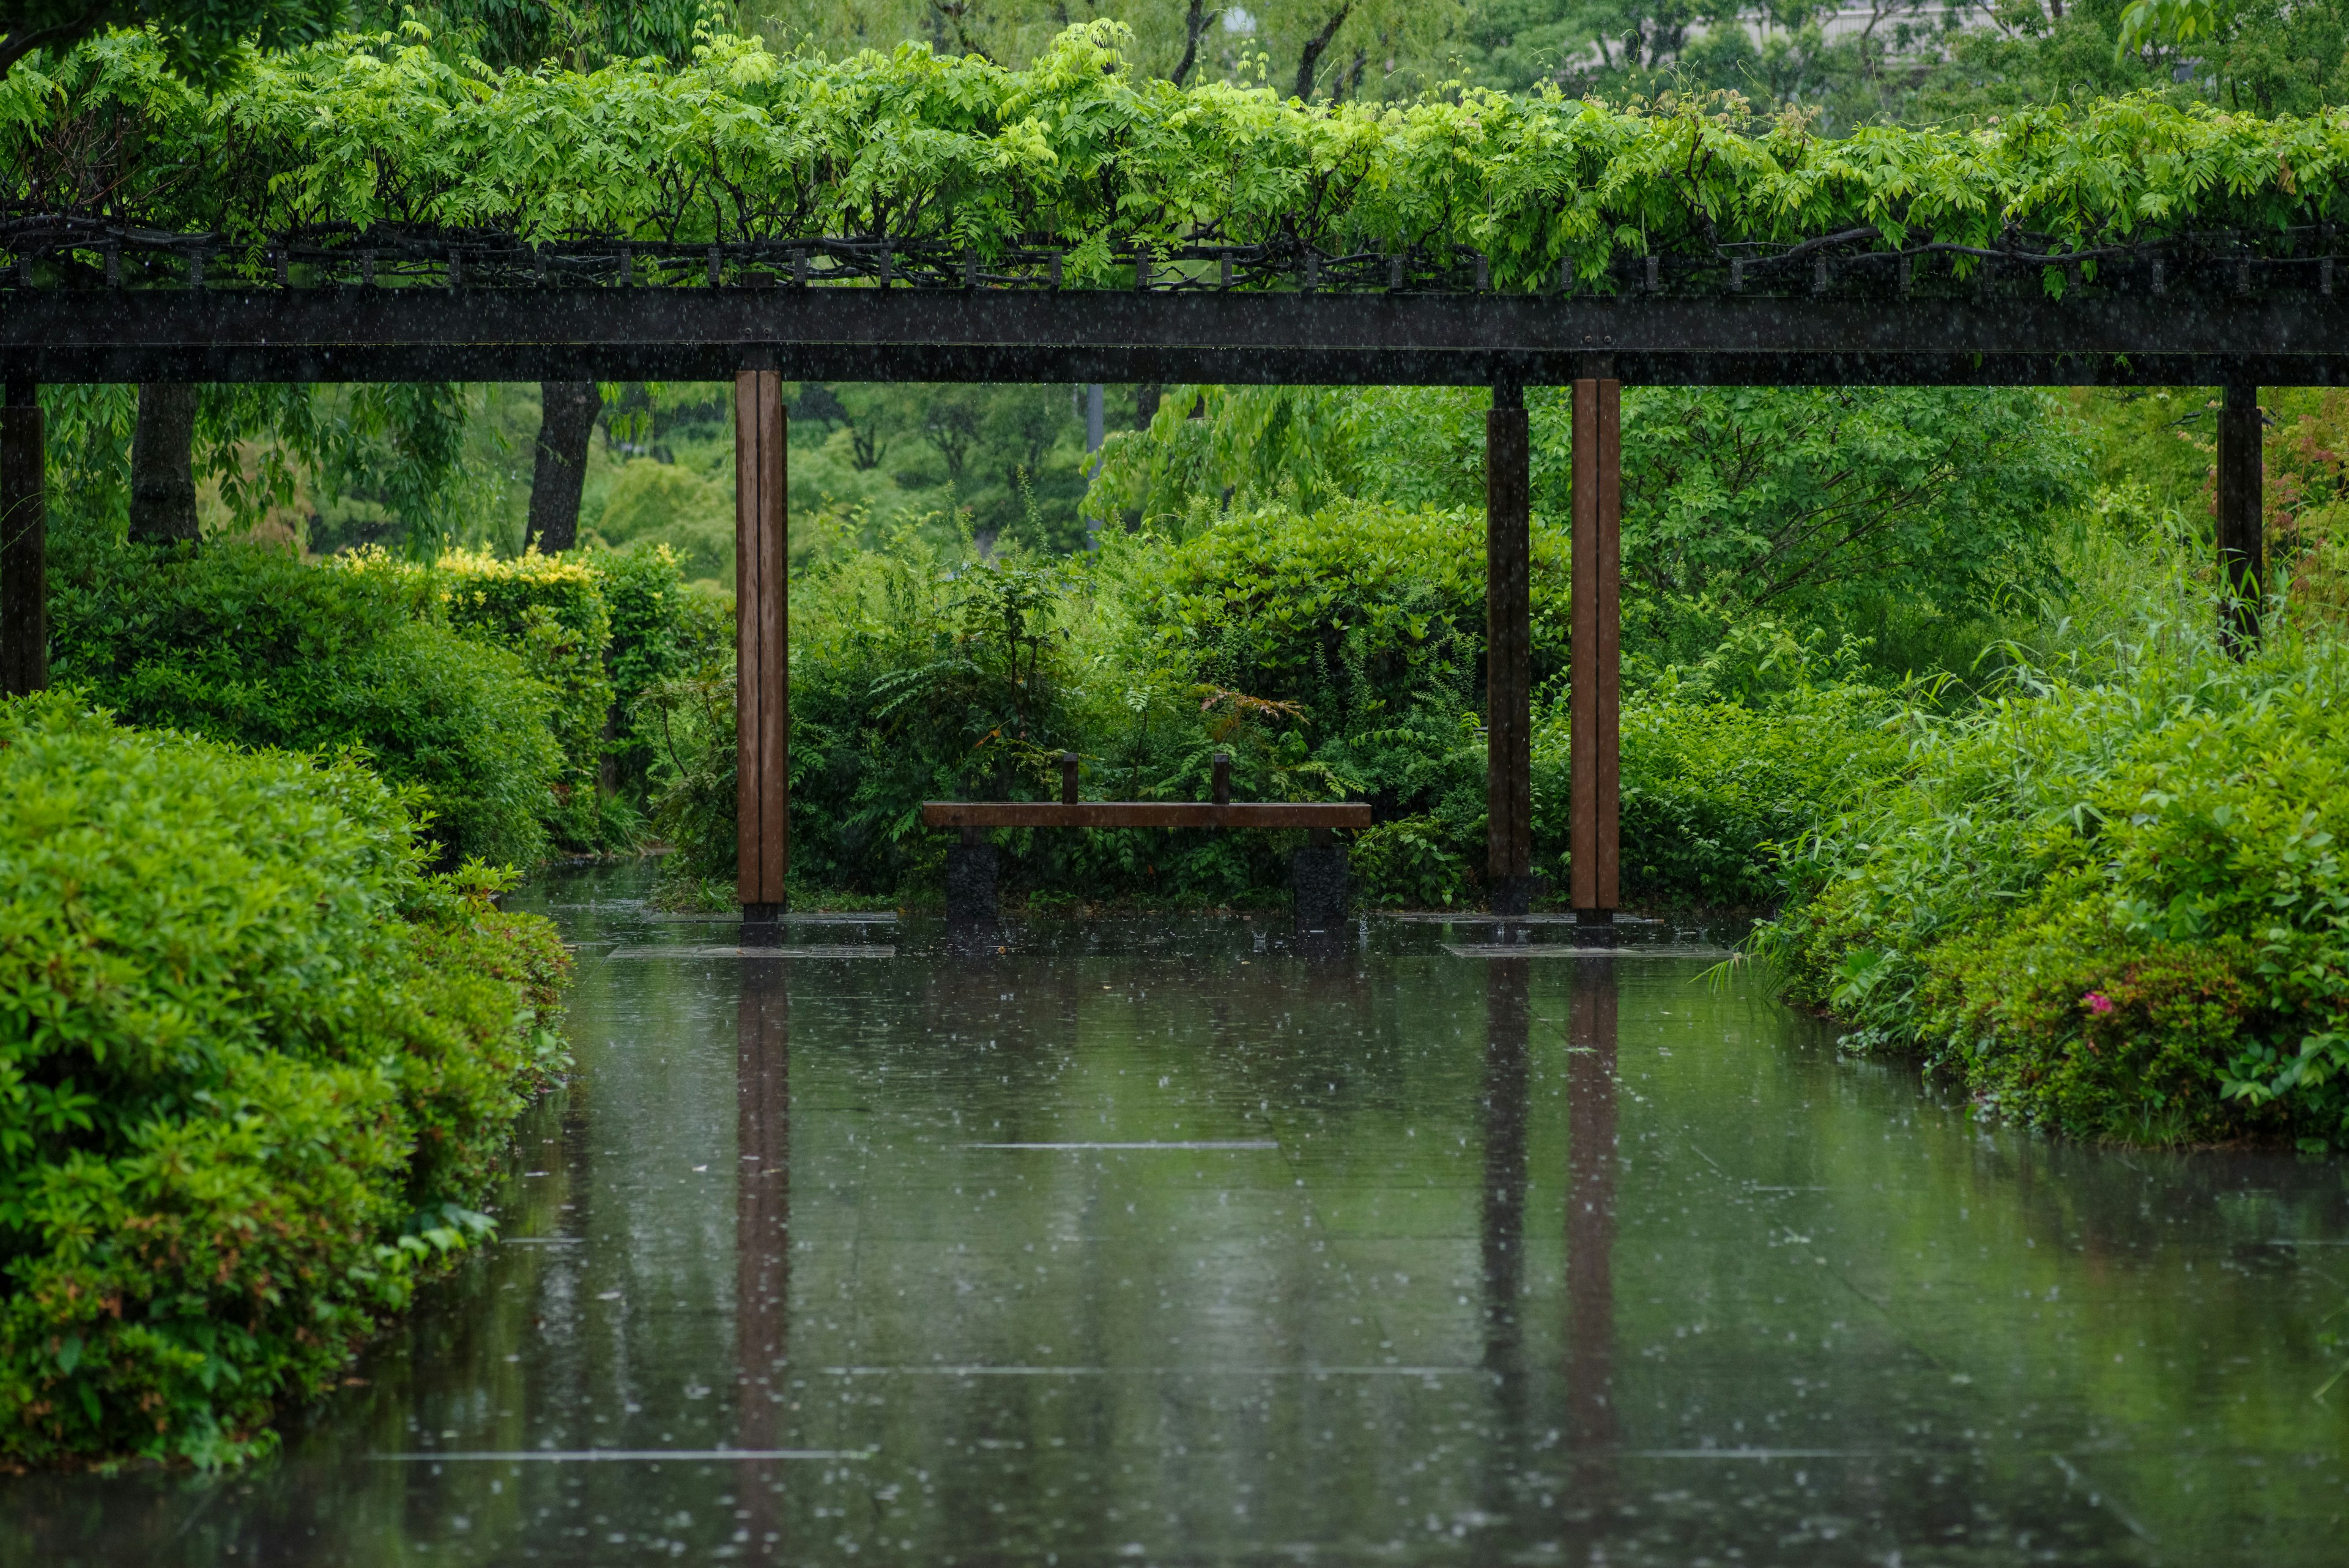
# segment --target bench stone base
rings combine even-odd
[[[1294,852],[1290,865],[1295,920],[1298,931],[1334,930],[1345,920],[1350,888],[1347,856],[1344,847],[1335,843],[1304,846]]]
[[[998,850],[991,843],[951,845],[947,855],[947,910],[949,928],[957,934],[994,930],[999,922],[998,877]]]

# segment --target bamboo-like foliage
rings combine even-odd
[[[1120,283],[1136,252],[1225,244],[1361,257],[1470,248],[1487,257],[1493,287],[1525,290],[1605,279],[1617,255],[1714,256],[1823,242],[1857,250],[1948,245],[1961,275],[1977,251],[2093,259],[2101,248],[2220,233],[2265,254],[2308,254],[2344,211],[2349,113],[2267,119],[2136,98],[2033,109],[1978,129],[1868,127],[1839,140],[1815,137],[1799,116],[1759,119],[1734,99],[1669,99],[1644,106],[1465,90],[1400,105],[1311,105],[1225,82],[1181,88],[1129,70],[1122,26],[1072,26],[1028,69],[906,47],[834,61],[713,33],[684,66],[634,60],[589,73],[450,64],[423,34],[350,36],[252,60],[229,88],[205,96],[171,76],[149,36],[119,32],[0,81],[0,201],[12,214],[75,214],[243,244],[354,229],[679,244],[844,236],[969,247],[989,259],[1021,245],[1060,248],[1071,286]]]

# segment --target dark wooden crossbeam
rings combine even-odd
[[[1220,382],[1319,384],[1558,384],[1596,376],[1644,384],[2349,384],[2349,299],[2308,288],[2235,296],[2013,293],[1984,297],[1515,296],[1467,295],[730,287],[0,289],[0,361],[12,376],[45,381],[730,379],[749,368],[824,380]]]
[[[1187,803],[1102,801],[1071,803],[1040,802],[926,802],[921,817],[926,827],[978,829],[1003,827],[1055,828],[1255,828],[1363,829],[1372,826],[1372,807],[1367,803]]]

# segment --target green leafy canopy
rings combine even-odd
[[[2339,215],[2349,123],[2338,111],[2270,119],[2139,97],[2030,109],[1978,129],[1868,127],[1837,140],[1815,137],[1800,115],[1758,119],[1733,96],[1614,106],[1545,90],[1517,97],[1470,88],[1396,104],[1304,104],[1268,88],[1211,81],[1181,88],[1132,70],[1124,28],[1099,21],[1070,27],[1025,69],[905,46],[837,60],[771,52],[759,41],[709,31],[688,61],[624,60],[591,72],[452,63],[413,22],[400,34],[346,36],[253,60],[228,88],[206,95],[171,74],[168,51],[149,34],[114,33],[16,71],[0,88],[0,195],[24,210],[80,213],[246,243],[336,224],[693,243],[847,234],[968,245],[990,256],[1019,242],[1061,244],[1071,284],[1119,282],[1121,249],[1198,243],[1310,244],[1330,254],[1467,245],[1489,256],[1496,287],[1529,289],[1603,277],[1615,253],[1692,252],[1859,230],[1885,243],[1992,245],[2018,232],[2061,249],[2223,228],[2269,234]]]

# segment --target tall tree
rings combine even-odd
[[[1208,7],[1205,0],[1189,0],[1185,26],[1185,44],[1183,55],[1168,78],[1177,86],[1184,85],[1196,64],[1200,41],[1208,27],[1223,16],[1223,6]]]
[[[242,45],[249,39],[266,48],[305,42],[327,35],[343,13],[343,0],[0,0],[0,78],[5,78],[16,63],[36,50],[61,53],[104,28],[152,26],[161,36],[175,69],[195,80],[215,78],[233,61]]]
[[[1338,32],[1354,11],[1354,0],[1343,0],[1328,16],[1318,29],[1308,36],[1302,49],[1293,96],[1300,99],[1308,99],[1312,96],[1320,59]]]
[[[557,554],[575,546],[588,447],[603,404],[597,384],[592,381],[550,381],[542,383],[542,424],[537,441],[533,486],[525,534],[525,549],[533,545],[543,554]]]

